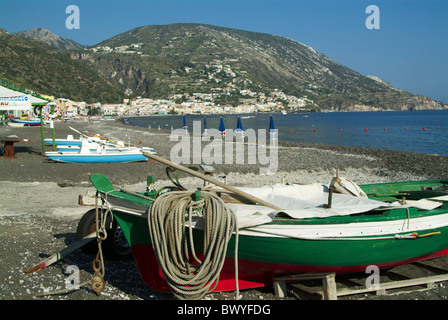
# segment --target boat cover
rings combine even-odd
[[[371,210],[384,208],[415,207],[419,209],[431,210],[442,205],[443,201],[448,201],[448,196],[414,201],[407,201],[403,206],[400,202],[390,203],[369,199],[362,196],[356,196],[333,193],[332,199],[331,208],[324,207],[328,202],[329,188],[326,184],[313,183],[315,184],[303,185],[294,184],[290,185],[280,184],[258,188],[238,188],[238,189],[274,205],[284,209],[279,211],[260,205],[254,205],[238,203],[227,203],[226,205],[237,215],[238,219],[239,228],[259,225],[271,222],[278,213],[282,212],[295,219],[314,218],[325,218],[333,216],[342,216],[365,212]]]

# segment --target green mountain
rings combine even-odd
[[[14,49],[21,61],[20,76],[7,70],[0,60],[0,74],[4,74],[9,80],[20,79],[22,83],[35,84],[44,75],[49,82],[58,71],[72,68],[73,72],[69,75],[61,71],[59,82],[46,83],[48,90],[57,96],[63,82],[66,91],[60,92],[74,96],[74,87],[96,76],[97,81],[88,83],[93,86],[76,93],[102,101],[106,98],[120,102],[117,98],[138,96],[186,101],[195,94],[208,95],[215,103],[236,105],[245,102],[253,103],[270,101],[274,103],[281,102],[291,108],[295,105],[290,96],[298,97],[305,101],[306,107],[321,110],[394,110],[447,109],[447,104],[401,90],[373,76],[364,76],[332,60],[310,47],[296,41],[273,35],[200,24],[172,24],[139,27],[118,35],[89,48],[69,51],[59,50],[46,46],[45,50],[59,57],[53,64],[60,63],[60,67],[46,66],[39,75],[28,67],[31,63],[27,62],[31,57],[16,48],[21,46],[16,44]],[[80,76],[78,70],[91,76]],[[1,44],[0,57],[5,50]],[[103,90],[93,90],[101,85]],[[44,47],[33,42],[33,46]],[[17,39],[9,42],[20,43]],[[62,67],[66,63],[70,68]]]
[[[120,89],[114,87],[103,79],[93,70],[88,66],[77,61],[72,60],[67,52],[56,48],[41,41],[8,34],[6,31],[0,32],[0,77],[5,79],[13,83],[17,86],[34,91],[40,94],[53,95],[59,97],[69,98],[76,101],[84,101],[91,103],[99,101],[110,102],[120,102],[124,96]]]

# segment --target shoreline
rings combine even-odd
[[[363,180],[356,183],[394,182],[402,180],[425,180],[448,179],[448,157],[409,152],[369,148],[286,141],[278,140],[278,169],[271,175],[282,175],[293,172],[328,172],[328,182],[337,169],[341,172],[348,170],[358,170],[360,174],[376,175],[380,181],[371,181],[373,177],[367,182]],[[39,181],[49,181],[68,186],[82,186],[89,185],[88,174],[103,173],[118,184],[130,185],[144,181],[149,173],[159,180],[166,180],[165,166],[153,161],[126,163],[96,164],[68,163],[59,163],[46,158],[41,147],[41,127],[27,127],[19,128],[3,126],[0,129],[0,136],[16,135],[20,139],[27,139],[34,142],[15,143],[16,159],[0,158],[0,181],[30,182]],[[75,138],[79,135],[68,127],[70,126],[83,133],[96,134],[112,139],[125,141],[138,146],[154,148],[159,156],[170,159],[170,151],[179,141],[170,141],[170,131],[144,128],[118,122],[103,121],[96,123],[55,123],[55,138],[64,138],[71,133]],[[248,147],[244,146],[245,157],[242,164],[212,164],[218,175],[247,174],[260,174],[260,168],[267,167],[258,163],[250,164],[247,158]],[[44,138],[52,138],[51,128],[44,126]],[[44,150],[51,151],[53,147],[47,145]],[[207,146],[203,141],[201,147]],[[352,179],[356,177],[346,177]]]
[[[92,257],[79,250],[64,258],[53,266],[34,274],[26,275],[23,270],[32,266],[76,241],[76,226],[82,215],[93,207],[79,206],[78,196],[95,190],[89,181],[89,174],[102,173],[116,186],[126,186],[129,190],[142,191],[146,186],[147,175],[155,175],[157,187],[173,184],[167,180],[165,165],[151,161],[119,164],[90,164],[60,163],[47,160],[42,151],[40,127],[28,127],[18,128],[1,126],[0,136],[17,135],[19,139],[28,139],[34,141],[15,144],[16,159],[0,158],[0,242],[2,246],[0,253],[3,263],[0,273],[0,300],[16,299],[21,295],[52,291],[64,288],[67,275],[63,271],[70,265],[79,266],[81,283],[92,276]],[[398,151],[289,142],[281,142],[278,151],[279,170],[273,174],[259,174],[260,165],[213,165],[217,172],[214,177],[221,180],[226,176],[228,185],[255,187],[280,183],[328,183],[339,168],[340,176],[350,179],[359,184],[415,180],[448,179],[448,158]],[[106,287],[101,296],[97,296],[89,289],[81,289],[65,295],[44,296],[38,299],[61,300],[170,300],[174,297],[169,293],[162,293],[149,290],[141,280],[133,261],[106,261]],[[159,156],[169,159],[171,147],[178,142],[171,141],[167,132],[136,127],[118,122],[106,121],[92,124],[82,123],[55,123],[55,138],[64,138],[69,134],[77,136],[68,126],[85,133],[97,133],[105,137],[127,142],[129,137],[132,143],[146,147],[153,147]],[[409,299],[438,300],[448,297],[448,289],[443,285],[435,289],[423,292],[406,294]],[[275,299],[273,287],[242,291],[243,300],[262,300]],[[179,182],[189,189],[204,185],[202,180],[182,174]],[[207,295],[205,300],[226,300],[235,298],[231,292]],[[371,299],[401,299],[401,296],[379,296]],[[51,138],[51,128],[44,127],[45,138]],[[438,258],[444,266],[448,267],[448,259]],[[31,295],[25,299],[35,299]],[[46,146],[48,152],[52,146]]]

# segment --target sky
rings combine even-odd
[[[0,2],[0,27],[11,33],[39,27],[48,29],[59,36],[71,39],[83,45],[95,45],[109,38],[137,27],[148,25],[161,25],[175,23],[202,23],[225,27],[272,34],[292,39],[307,45],[331,59],[364,75],[374,75],[398,88],[448,103],[448,0],[129,0],[125,1],[111,0],[15,0]],[[79,8],[79,28],[68,28],[66,22],[73,26],[73,11],[67,9],[71,4]],[[375,11],[365,10],[371,5],[377,6]]]

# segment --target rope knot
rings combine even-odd
[[[205,200],[203,199],[201,199],[197,201],[192,200],[190,203],[189,208],[189,214],[191,214],[194,216],[203,216],[202,212],[202,208],[203,210],[205,204]]]

